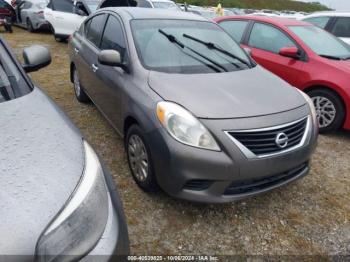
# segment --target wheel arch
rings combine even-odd
[[[346,112],[348,108],[348,107],[341,93],[336,89],[335,88],[324,85],[312,85],[303,89],[304,92],[307,93],[313,90],[320,89],[325,89],[331,92],[337,96],[339,98],[343,105],[345,109]]]
[[[123,136],[126,137],[126,135],[130,127],[135,124],[138,125],[139,125],[139,121],[134,117],[130,115],[126,117],[123,124]]]

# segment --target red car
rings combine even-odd
[[[0,0],[0,27],[3,26],[4,26],[6,31],[11,32],[12,32],[12,20],[14,15],[14,11],[12,7],[4,0]]]
[[[307,93],[312,99],[316,109],[321,132],[333,131],[342,127],[350,131],[350,46],[340,40],[324,30],[306,22],[289,19],[250,16],[235,16],[231,17],[222,17],[214,20],[244,47],[251,49],[251,55],[259,64],[291,84]]]

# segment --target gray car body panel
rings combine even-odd
[[[305,100],[299,92],[282,80],[258,66],[251,69],[226,73],[182,75],[156,72],[145,69],[139,59],[134,43],[130,21],[134,19],[182,19],[208,21],[194,14],[142,8],[106,8],[95,12],[110,14],[118,18],[123,26],[127,44],[129,74],[120,68],[105,66],[98,63],[99,49],[93,45],[78,32],[75,33],[70,45],[71,68],[76,67],[80,76],[82,86],[95,104],[119,133],[124,136],[128,119],[133,118],[142,129],[150,150],[158,184],[170,195],[188,200],[206,202],[226,202],[264,192],[292,181],[286,181],[270,188],[244,195],[224,197],[222,192],[231,182],[240,179],[259,178],[270,176],[308,162],[315,147],[317,136],[317,129],[311,126],[305,144],[296,150],[277,156],[261,159],[248,159],[226,134],[225,130],[253,129],[276,126],[294,121],[310,115],[310,109]],[[191,147],[176,141],[161,125],[156,116],[157,103],[164,100],[178,103],[200,119],[217,140],[222,150],[218,152]],[[193,179],[214,180],[214,185],[207,190],[199,192],[182,190],[185,183]],[[93,63],[98,66],[97,72],[93,73],[91,67]],[[295,179],[305,175],[306,171],[299,174]],[[79,53],[74,52],[75,47],[79,49]]]
[[[1,117],[0,122],[1,130],[0,143],[2,150],[0,151],[1,167],[0,191],[1,207],[1,216],[0,231],[2,236],[12,236],[10,241],[0,241],[0,254],[17,254],[29,255],[34,253],[35,246],[40,234],[50,221],[64,205],[78,183],[84,166],[84,154],[82,144],[82,137],[75,127],[66,119],[54,103],[44,95],[40,89],[36,88],[29,94],[17,99],[0,104]]]
[[[305,99],[291,86],[276,76],[259,66],[252,69],[225,73],[189,75],[185,74],[168,74],[151,71],[149,78],[149,86],[165,100],[175,102],[181,105],[190,111],[196,116],[200,118],[209,118],[213,119],[222,118],[238,118],[253,117],[278,113],[297,108],[305,104]]]
[[[19,91],[18,98],[6,102],[0,103],[0,123],[1,129],[0,134],[0,209],[1,213],[0,220],[0,260],[27,261],[32,261],[39,236],[67,202],[81,179],[84,169],[85,154],[83,144],[83,138],[80,132],[63,112],[41,89],[33,85],[30,79],[24,72],[4,41],[0,37],[0,42],[13,60],[29,86],[18,86]],[[100,160],[109,195],[109,202],[108,221],[104,233],[84,261],[89,261],[97,255],[103,255],[104,259],[109,260],[115,255],[129,255],[129,243],[127,227],[122,204],[114,181],[104,163]]]

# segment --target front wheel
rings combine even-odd
[[[318,120],[320,133],[323,133],[335,131],[341,128],[345,115],[345,109],[343,104],[341,100],[338,95],[331,91],[327,89],[314,89],[307,93],[311,98],[314,104],[316,111],[317,118]]]
[[[147,192],[155,192],[159,190],[159,188],[155,176],[153,168],[153,164],[148,145],[145,139],[142,131],[139,126],[135,124],[131,126],[128,130],[125,142],[126,149],[128,162],[132,175],[135,181],[140,188]]]

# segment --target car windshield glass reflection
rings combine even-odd
[[[324,30],[314,26],[289,26],[290,30],[294,32],[297,36],[317,54],[321,56],[326,58],[339,60],[346,59],[350,59],[350,46],[349,46],[341,40],[332,35]]]
[[[189,74],[200,73],[214,73],[247,69],[249,63],[249,59],[245,53],[236,42],[219,27],[215,23],[197,21],[181,20],[152,20],[133,20],[131,23],[137,50],[140,58],[146,69],[157,71],[171,73]],[[239,59],[233,59],[224,54],[216,49],[211,49],[207,46],[185,36],[190,35],[203,41],[212,43],[231,54]],[[166,32],[166,34],[159,32]]]

